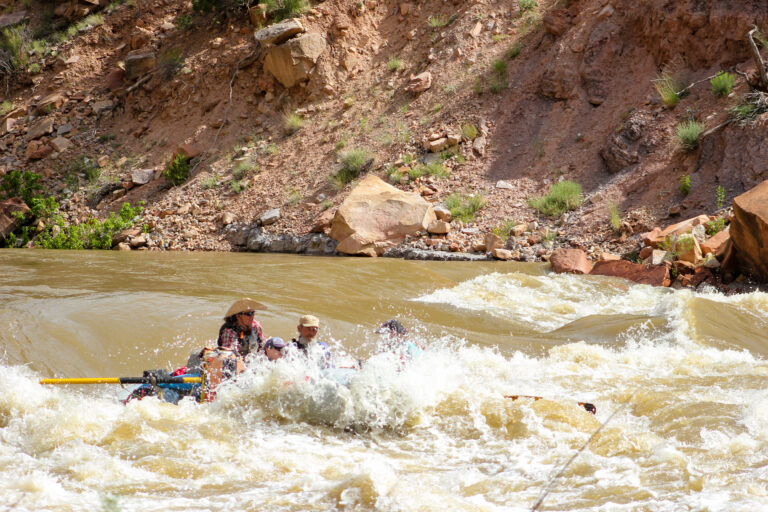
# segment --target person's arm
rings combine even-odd
[[[219,347],[228,349],[232,350],[236,350],[238,347],[239,338],[237,334],[234,330],[228,328],[224,328],[222,332],[219,341]]]

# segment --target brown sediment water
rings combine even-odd
[[[615,409],[627,404],[570,467],[545,502],[543,510],[757,510],[768,507],[768,365],[765,360],[768,295],[759,292],[737,296],[646,287],[606,278],[550,274],[546,265],[503,263],[457,263],[254,254],[81,252],[0,250],[0,496],[0,510],[252,510],[528,510],[553,475]],[[186,399],[176,406],[152,399],[120,405],[120,386],[40,386],[42,377],[132,376],[150,369],[182,366],[190,352],[216,336],[224,312],[233,301],[246,295],[262,302],[270,309],[257,313],[267,335],[292,337],[300,314],[313,313],[321,319],[320,337],[330,344],[339,367],[367,360],[358,372],[326,373],[291,356],[274,365],[255,359],[238,381],[222,388],[216,402],[200,405]],[[376,325],[397,317],[426,348],[403,369],[399,358],[380,351]],[[545,396],[545,400],[507,400],[510,394]],[[598,415],[587,414],[576,401],[596,403]]]

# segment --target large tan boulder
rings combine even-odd
[[[338,209],[332,222],[330,236],[339,243],[337,251],[347,254],[359,254],[371,256],[381,255],[387,248],[403,241],[406,236],[426,229],[436,218],[432,206],[419,195],[402,191],[386,183],[376,176],[370,175],[360,182]]]
[[[618,261],[607,261],[595,263],[590,275],[599,275],[619,277],[641,284],[648,284],[654,286],[670,286],[669,268],[665,265],[650,267],[624,260]]]
[[[264,69],[269,72],[283,85],[288,88],[307,80],[319,57],[326,48],[326,41],[322,35],[315,33],[307,33],[292,39],[271,49],[266,56],[264,62]]]
[[[730,234],[729,229],[724,229],[713,236],[701,244],[702,255],[706,255],[712,253],[715,257],[719,258],[723,256],[730,239]]]
[[[274,24],[255,32],[254,37],[257,42],[264,45],[271,44],[281,44],[295,35],[306,32],[299,20],[295,19],[288,19]]]
[[[768,180],[734,198],[733,203],[733,219],[730,225],[730,237],[741,269],[762,281],[768,280]]]
[[[588,274],[591,272],[593,265],[588,258],[585,252],[579,249],[570,249],[558,248],[550,255],[550,262],[554,271],[558,273]]]

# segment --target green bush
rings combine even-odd
[[[535,0],[519,0],[520,7],[520,11],[523,12],[531,10],[537,7],[538,5],[537,1]]]
[[[191,167],[189,160],[185,155],[179,153],[163,172],[163,174],[172,186],[177,186],[187,180]]]
[[[717,210],[721,209],[725,206],[725,202],[726,196],[725,198],[726,191],[724,187],[718,186],[716,190],[715,205]]]
[[[705,128],[704,124],[696,121],[686,121],[679,124],[676,131],[678,140],[682,148],[686,151],[693,151],[698,147],[700,138]]]
[[[691,190],[691,180],[689,175],[683,175],[680,180],[680,186],[679,188],[680,192],[683,196],[687,196]]]
[[[477,212],[485,206],[486,202],[482,195],[477,195],[465,196],[455,193],[447,197],[444,202],[444,206],[450,210],[454,218],[463,222],[470,222],[474,219]]]
[[[735,83],[735,76],[729,72],[719,71],[710,81],[712,92],[717,95],[726,96],[730,93]]]
[[[266,0],[265,3],[267,7],[266,14],[277,21],[300,16],[310,9],[311,6],[309,0]]]
[[[725,219],[721,217],[713,221],[708,221],[710,222],[705,223],[706,233],[710,237],[725,229]]]
[[[478,135],[478,130],[471,122],[466,124],[462,125],[462,134],[466,139],[470,140],[474,140]]]
[[[27,67],[29,60],[28,50],[29,42],[29,37],[25,26],[7,27],[0,31],[0,50],[2,50],[7,54],[1,60],[4,64],[9,65],[15,70],[21,70]]]
[[[506,75],[507,71],[507,62],[501,59],[497,59],[492,62],[492,67],[495,73],[499,75]]]
[[[371,166],[373,162],[373,157],[364,150],[360,149],[352,149],[342,155],[341,160],[342,166],[333,176],[333,181],[340,189],[352,181]]]
[[[132,226],[143,209],[141,204],[135,208],[131,207],[129,203],[123,203],[121,210],[118,214],[110,213],[109,217],[103,221],[92,219],[77,225],[67,225],[58,210],[58,206],[52,198],[48,198],[46,208],[49,216],[49,220],[44,231],[38,235],[35,244],[43,249],[111,249],[113,245],[113,239],[116,234]],[[59,226],[55,231],[52,226]]]
[[[42,189],[40,184],[41,176],[32,172],[13,170],[3,176],[2,184],[0,184],[0,198],[7,199],[14,197],[19,197],[31,208],[33,199],[39,196]]]
[[[566,212],[577,208],[581,205],[583,201],[581,184],[566,179],[551,186],[547,195],[539,198],[533,198],[528,200],[529,206],[548,216],[559,216]]]

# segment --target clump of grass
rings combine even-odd
[[[516,225],[516,221],[513,219],[504,221],[500,226],[493,227],[492,232],[501,238],[505,242],[507,241],[510,235],[512,228]]]
[[[302,117],[298,114],[294,112],[288,112],[283,117],[283,125],[286,135],[291,135],[299,131],[304,125],[304,121]]]
[[[621,213],[619,209],[617,204],[613,202],[608,203],[609,216],[609,220],[612,230],[618,234],[621,230]]]
[[[497,59],[492,62],[492,67],[494,71],[497,75],[506,75],[507,71],[507,62],[502,59]]]
[[[181,68],[183,64],[183,61],[180,50],[176,48],[169,48],[158,55],[158,67],[163,77],[167,80],[173,77]]]
[[[163,174],[172,186],[177,186],[184,182],[188,178],[191,167],[189,160],[184,154],[179,153],[169,164],[163,172]]]
[[[404,67],[404,63],[402,59],[393,56],[388,62],[387,65],[389,71],[395,73],[401,71]]]
[[[73,174],[81,175],[85,177],[87,181],[92,183],[99,179],[100,174],[100,170],[96,162],[87,157],[80,155],[71,161],[66,171]]]
[[[463,137],[469,140],[474,140],[478,135],[478,130],[476,126],[470,123],[465,123],[467,124],[463,124],[461,128]]]
[[[367,151],[360,149],[352,149],[342,155],[341,160],[342,167],[333,175],[332,180],[339,188],[342,188],[370,168],[374,160],[372,156]]]
[[[581,185],[573,181],[567,180],[556,183],[551,186],[548,193],[544,196],[539,198],[533,198],[528,200],[529,206],[548,216],[559,216],[568,211],[578,208],[583,203],[582,190]]]
[[[669,72],[664,72],[655,80],[654,85],[662,100],[665,106],[669,108],[675,107],[680,98],[679,92],[683,85],[676,80]]]
[[[252,160],[248,159],[244,159],[236,162],[232,169],[232,175],[235,180],[241,180],[247,177],[254,172],[258,171],[258,166],[254,164]]]
[[[445,207],[449,209],[454,219],[464,222],[471,222],[475,217],[476,213],[484,207],[486,202],[483,196],[478,194],[467,196],[455,193],[447,197],[444,202]]]
[[[394,184],[400,183],[404,175],[397,167],[390,167],[387,171],[387,175],[390,182]]]
[[[240,180],[232,180],[230,183],[231,190],[237,194],[239,194],[245,190],[247,190],[248,186],[247,182]]]
[[[735,75],[724,71],[719,71],[710,81],[710,83],[713,93],[720,96],[727,96],[731,91],[735,83]]]
[[[12,111],[14,107],[12,101],[8,100],[6,100],[1,103],[0,104],[0,117],[2,117],[6,115]]]
[[[523,46],[521,42],[516,42],[510,46],[505,52],[504,56],[507,60],[511,60],[516,58],[522,52]]]
[[[679,190],[682,195],[686,196],[690,193],[691,189],[691,180],[690,175],[685,175],[680,178],[680,183]]]
[[[303,199],[302,194],[294,187],[290,187],[288,190],[287,204],[291,206],[295,205]]]
[[[538,6],[538,4],[536,0],[519,0],[520,8],[520,12],[523,12],[527,11],[532,10]]]
[[[696,121],[685,121],[679,124],[676,131],[677,138],[682,148],[688,152],[693,151],[698,147],[701,135],[705,128],[704,124]]]
[[[203,189],[212,189],[216,188],[221,185],[220,176],[217,172],[215,174],[207,177],[200,180],[200,183]]]
[[[440,13],[439,15],[432,15],[428,17],[427,22],[428,26],[434,30],[437,30],[441,28],[445,27],[450,24],[453,20],[449,17]]]
[[[33,75],[40,74],[41,70],[40,64],[35,62],[35,63],[30,64],[28,68],[29,73]]]
[[[29,60],[28,50],[29,42],[29,38],[26,26],[19,27],[7,27],[0,31],[0,63],[5,67],[9,67],[14,70],[21,70],[27,67]]]

